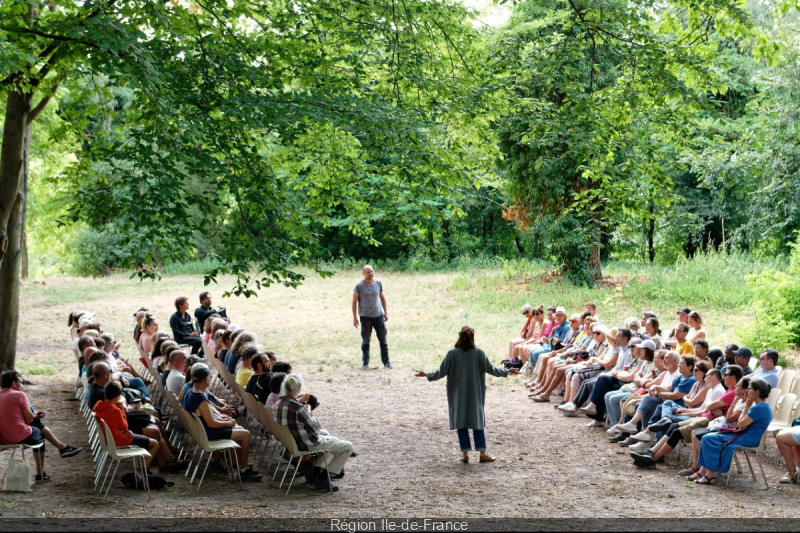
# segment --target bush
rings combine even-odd
[[[800,242],[792,243],[792,251],[789,266],[785,271],[768,269],[759,274],[753,274],[746,277],[747,284],[754,295],[753,305],[756,317],[750,329],[744,330],[741,337],[760,341],[765,338],[766,346],[778,350],[784,349],[791,345],[800,346]]]

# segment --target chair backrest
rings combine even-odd
[[[194,421],[196,437],[196,441],[205,451],[209,451],[209,443],[205,428],[205,427],[197,414],[191,413]]]
[[[259,402],[256,402],[258,406],[258,415],[263,425],[267,428],[269,433],[275,435],[275,427],[277,423],[274,418],[274,410],[270,407],[263,404]]]
[[[787,423],[791,423],[791,416],[794,411],[794,405],[797,398],[795,394],[790,393],[783,396],[777,410],[774,414],[773,421],[778,422]]]
[[[295,440],[288,427],[277,423],[274,424],[274,435],[292,455],[299,455],[304,452],[299,451]]]
[[[248,411],[249,411],[256,417],[259,422],[263,426],[259,418],[259,413],[258,400],[253,394],[245,392],[242,396],[245,405]]]
[[[191,413],[181,408],[177,411],[182,425],[189,435],[195,442],[199,444],[199,438],[197,435],[197,428],[194,420]]]
[[[209,344],[203,341],[202,345],[206,360],[215,359],[214,354],[211,350]]]
[[[89,420],[89,424],[93,424],[97,427],[96,433],[98,436],[98,443],[102,450],[108,453],[108,445],[106,435],[107,426],[103,420],[104,427],[99,427],[98,419],[95,413],[93,413]]]
[[[774,413],[776,411],[778,402],[781,397],[782,389],[776,388],[771,389],[767,402],[768,401]]]
[[[104,440],[106,444],[106,449],[107,453],[112,457],[117,457],[117,449],[115,444],[114,439],[109,427],[106,422],[102,419],[98,419],[102,430],[100,433],[105,433]]]
[[[781,373],[777,387],[778,388],[784,391],[791,391],[791,387],[794,381],[797,373],[793,370],[785,370]]]
[[[793,393],[800,397],[800,376],[799,376],[795,379],[794,383],[791,384],[791,389],[790,387],[789,392]]]

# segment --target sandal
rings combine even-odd
[[[788,484],[797,483],[796,476],[797,475],[791,474],[793,475],[787,474],[783,476],[783,477],[779,479],[779,483],[782,484]]]
[[[699,470],[692,467],[689,467],[678,472],[678,475],[685,476],[690,476],[698,472]]]
[[[707,485],[712,485],[716,484],[716,477],[709,477],[703,474],[700,478],[695,481],[696,484]]]
[[[705,477],[698,472],[694,472],[693,474],[687,476],[687,480],[697,482],[700,478]]]

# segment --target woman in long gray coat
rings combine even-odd
[[[485,373],[498,377],[506,377],[510,374],[520,374],[515,368],[510,370],[493,367],[487,356],[482,350],[475,347],[474,338],[474,329],[466,326],[461,329],[454,349],[450,350],[443,360],[439,370],[429,373],[417,372],[416,377],[426,377],[431,382],[446,376],[450,429],[457,429],[461,450],[463,454],[462,463],[469,463],[469,452],[472,448],[468,430],[472,428],[475,445],[475,450],[480,452],[479,462],[483,463],[495,461],[486,452],[486,445],[484,429],[485,422],[484,409],[486,387],[485,382]]]

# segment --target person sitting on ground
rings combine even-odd
[[[720,380],[722,376],[718,369],[710,369],[706,375],[706,382],[712,390],[701,408],[678,410],[676,414],[688,417],[678,423],[668,419],[668,427],[663,424],[664,420],[650,426],[653,431],[665,431],[664,435],[657,444],[648,450],[631,452],[631,456],[638,462],[644,466],[652,466],[668,453],[674,449],[681,440],[690,442],[692,433],[696,429],[707,427],[712,420],[720,416],[724,416],[735,400],[735,386],[741,378],[741,368],[732,364],[724,378],[724,385]],[[693,474],[696,470],[690,469],[681,474],[686,475]],[[717,394],[720,389],[724,390],[722,394]]]
[[[225,365],[229,373],[235,375],[239,361],[241,357],[243,348],[246,344],[251,343],[257,344],[257,338],[255,334],[249,331],[239,330],[232,337],[233,342],[225,361]]]
[[[518,356],[516,348],[520,345],[525,344],[527,341],[535,339],[537,335],[537,326],[541,324],[541,321],[536,321],[538,309],[534,309],[529,304],[525,304],[522,308],[522,314],[525,316],[526,320],[521,329],[519,336],[510,341],[509,350],[509,359],[512,359]]]
[[[207,365],[198,362],[192,368],[192,389],[187,392],[183,401],[183,406],[185,410],[196,415],[200,418],[209,440],[230,439],[236,442],[241,447],[236,451],[240,469],[240,480],[258,482],[262,479],[258,472],[248,462],[252,435],[249,431],[236,424],[236,420],[231,417],[217,413],[212,407],[206,392],[211,382],[211,373]]]
[[[174,303],[176,310],[171,316],[169,322],[173,337],[176,342],[190,346],[192,355],[198,354],[202,348],[202,341],[199,333],[194,330],[193,322],[191,317],[187,312],[189,305],[188,298],[182,296],[177,298]]]
[[[72,457],[83,449],[73,447],[58,440],[52,432],[41,422],[45,415],[44,411],[34,412],[24,391],[22,376],[16,371],[10,369],[3,371],[0,375],[0,434],[0,445],[23,444],[33,446],[41,444],[41,448],[33,450],[36,466],[35,482],[45,482],[51,479],[44,469],[45,457],[44,439],[46,438],[58,448],[61,457]]]
[[[185,367],[187,355],[183,350],[173,350],[170,355],[170,372],[167,377],[164,384],[166,390],[170,391],[178,397],[181,393],[181,391],[186,382],[185,373]]]
[[[759,365],[759,369],[750,374],[752,379],[762,379],[769,383],[772,388],[776,388],[779,382],[780,377],[778,369],[776,367],[779,359],[779,355],[777,351],[769,349],[764,351],[760,354]]]
[[[194,314],[197,320],[198,324],[203,325],[210,316],[215,314],[221,317],[227,317],[227,313],[226,308],[222,307],[216,309],[212,307],[211,296],[207,290],[199,294],[200,307],[196,308]]]
[[[152,461],[157,455],[159,450],[159,442],[143,435],[136,434],[129,430],[125,406],[121,388],[115,382],[109,382],[104,388],[104,399],[97,402],[93,410],[97,418],[103,420],[108,426],[112,437],[116,446],[126,446],[133,445],[149,451],[150,457],[145,457],[145,468],[149,468]]]
[[[701,468],[698,472],[701,476],[695,482],[699,484],[715,484],[716,473],[724,473],[729,470],[731,461],[736,450],[740,446],[754,447],[758,445],[773,417],[771,406],[767,400],[772,386],[764,380],[757,378],[751,378],[744,406],[735,426],[737,430],[735,434],[726,433],[710,433],[702,438],[698,462]]]
[[[302,392],[303,380],[301,376],[293,374],[286,377],[281,387],[281,398],[275,406],[274,418],[277,423],[288,428],[293,437],[298,450],[316,453],[321,452],[314,469],[307,480],[315,490],[337,491],[338,487],[330,483],[328,475],[335,476],[341,473],[348,459],[354,451],[352,443],[327,435],[318,432],[304,403],[308,401],[307,394],[304,400],[299,399],[304,396]],[[323,470],[327,464],[327,473]]]
[[[237,369],[235,379],[240,386],[245,387],[253,373],[252,366],[252,358],[259,353],[258,346],[254,343],[246,343],[241,350],[241,358],[239,364],[239,368]]]

